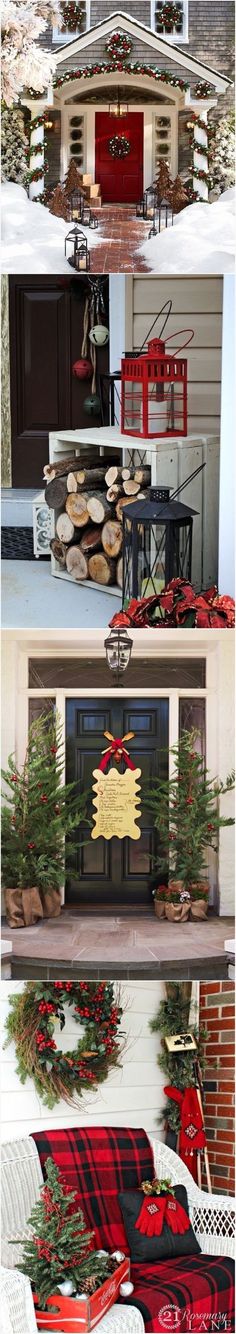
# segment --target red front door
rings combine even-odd
[[[101,186],[102,199],[104,203],[136,203],[143,193],[143,112],[128,113],[120,119],[105,112],[97,112],[95,119],[96,153],[95,162],[95,179]],[[108,145],[115,135],[124,136],[129,141],[130,149],[126,157],[113,157]]]

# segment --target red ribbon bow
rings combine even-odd
[[[190,1228],[190,1222],[185,1210],[181,1205],[172,1195],[167,1193],[165,1196],[153,1197],[146,1197],[143,1201],[140,1213],[136,1222],[135,1226],[142,1234],[151,1238],[155,1236],[160,1236],[163,1230],[164,1221],[168,1224],[173,1234],[183,1235]]]
[[[130,733],[122,738],[114,738],[110,733],[104,733],[108,738],[109,736],[110,743],[104,752],[98,768],[104,772],[105,772],[108,766],[109,761],[113,758],[119,763],[122,758],[129,769],[134,771],[136,766],[131,759],[127,750],[124,744],[125,740],[132,737],[135,734]]]

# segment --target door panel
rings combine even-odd
[[[81,277],[9,277],[9,292],[11,387],[12,450],[12,482],[15,487],[23,486],[42,487],[43,466],[48,460],[48,430],[88,427],[89,420],[83,406],[88,389],[85,382],[78,380],[72,373],[73,363],[80,357],[83,335],[85,282]],[[98,369],[100,373],[108,371],[109,347],[99,349]],[[100,425],[100,415],[93,420],[95,425]],[[109,322],[108,310],[105,323]]]
[[[72,699],[67,701],[66,711],[67,759],[67,781],[78,781],[78,787],[92,793],[92,772],[98,765],[106,743],[103,734],[106,729],[116,736],[122,736],[133,729],[136,734],[128,745],[133,760],[142,770],[141,784],[157,773],[166,776],[168,767],[167,749],[168,745],[168,700],[131,700],[125,699],[101,701]],[[119,903],[144,905],[150,903],[152,882],[157,876],[150,863],[157,846],[157,838],[147,812],[143,807],[140,820],[141,838],[136,842],[129,839],[121,840],[114,838],[107,842],[100,837],[94,844],[87,829],[78,832],[78,838],[87,840],[74,858],[73,873],[67,879],[66,900],[83,904],[112,905]],[[88,812],[91,819],[93,807],[90,799]]]
[[[128,113],[119,120],[115,117],[106,112],[97,112],[95,118],[96,156],[95,179],[101,183],[102,202],[135,203],[142,196],[143,188],[143,112]],[[126,158],[113,158],[109,150],[109,140],[116,134],[123,135],[130,141],[130,151]]]

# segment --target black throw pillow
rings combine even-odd
[[[160,1235],[146,1235],[135,1226],[138,1219],[145,1228],[146,1224],[145,1213],[147,1218],[147,1226],[149,1225],[148,1220],[157,1217],[156,1206],[160,1200],[162,1211],[167,1192],[161,1192],[160,1196],[145,1195],[141,1190],[130,1191],[119,1194],[119,1200],[131,1256],[132,1263],[142,1263],[181,1256],[198,1254],[201,1250],[192,1228],[189,1216],[187,1193],[185,1187],[181,1185],[175,1187],[172,1200],[181,1206],[185,1216],[181,1215],[182,1225],[186,1227],[185,1231],[173,1231],[165,1216],[158,1223],[161,1229]],[[175,1219],[175,1227],[178,1226],[178,1208],[175,1212],[175,1203],[173,1208],[167,1211],[167,1217]],[[144,1201],[146,1201],[147,1213],[145,1209],[144,1222],[140,1218]]]

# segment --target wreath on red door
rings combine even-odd
[[[35,1087],[43,1102],[51,1109],[61,1098],[75,1106],[86,1088],[95,1088],[106,1079],[110,1068],[118,1064],[121,1052],[121,1044],[118,1040],[118,1030],[122,1016],[119,993],[112,982],[97,982],[83,981],[76,983],[70,981],[49,983],[26,983],[22,994],[14,995],[10,1000],[10,1012],[6,1021],[7,1041],[14,1041],[17,1055],[17,1072],[23,1084],[29,1076],[34,1081]],[[65,1027],[65,1003],[73,1009],[73,1019],[83,1026],[84,1036],[80,1038],[74,1050],[65,1052],[59,1049],[54,1037],[56,1021],[59,1021],[60,1031]]]
[[[113,59],[118,59],[122,58],[125,59],[129,56],[132,49],[132,41],[126,35],[119,32],[115,32],[117,33],[111,35],[106,44],[105,48],[109,56]]]
[[[122,159],[126,157],[130,152],[131,146],[129,141],[125,135],[114,135],[109,141],[109,151],[112,157],[116,159]]]

